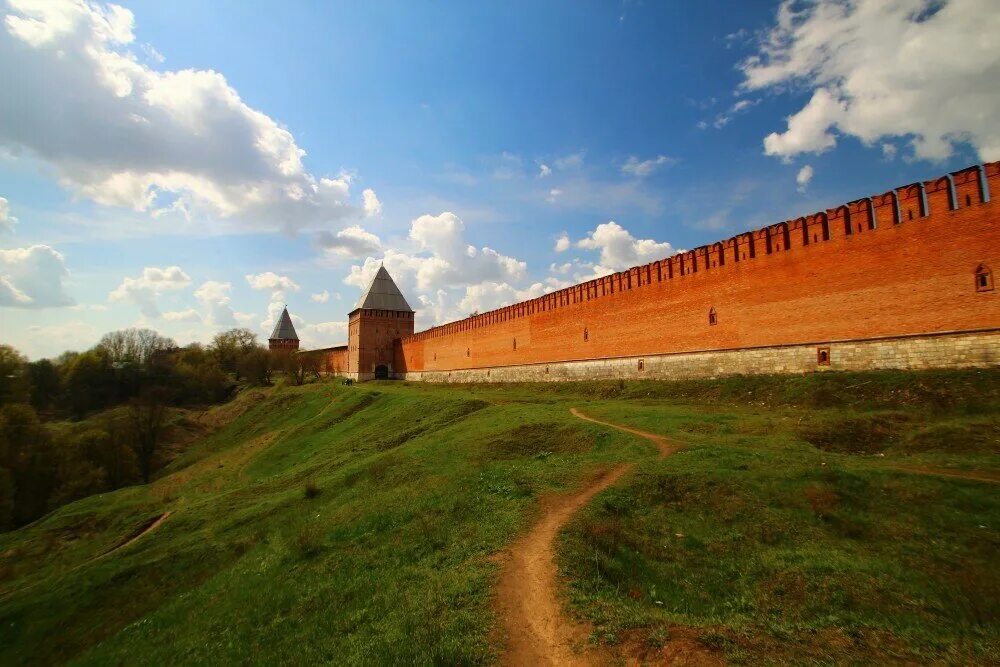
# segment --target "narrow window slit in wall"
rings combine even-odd
[[[715,308],[711,306],[708,316],[708,322],[711,327],[717,324],[717,312]]]
[[[513,350],[516,350],[517,348],[517,342],[515,337],[513,340]]]
[[[467,348],[466,355],[468,357],[472,356],[471,355],[471,348]]]
[[[994,287],[993,275],[990,267],[984,264],[980,264],[975,271],[975,283],[977,292],[983,292],[992,291]]]
[[[583,333],[583,339],[585,343],[589,340],[589,333],[588,328],[585,327]]]
[[[638,362],[638,366],[637,366],[639,371],[643,371],[644,369],[644,360],[639,358]]]
[[[830,365],[831,358],[830,357],[830,347],[817,347],[817,364],[822,366],[826,366]]]
[[[971,195],[967,194],[965,196],[965,203],[966,207],[971,206],[972,201],[971,200]]]

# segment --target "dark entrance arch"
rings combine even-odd
[[[381,365],[376,365],[374,372],[374,378],[377,380],[383,380],[389,378],[389,371],[387,365],[379,364]]]

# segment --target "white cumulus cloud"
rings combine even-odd
[[[231,305],[231,299],[229,295],[232,286],[230,282],[223,282],[211,280],[203,283],[199,288],[195,290],[194,295],[207,311],[207,315],[203,320],[210,325],[220,327],[236,326],[239,321],[245,321],[246,317],[240,318],[241,313],[235,313]]]
[[[355,258],[378,252],[383,248],[379,237],[357,225],[353,225],[335,233],[324,231],[316,235],[316,244],[325,250],[336,255]]]
[[[157,71],[136,52],[150,49],[135,45],[133,12],[116,5],[80,0],[10,1],[6,13],[0,10],[0,68],[17,76],[5,76],[0,102],[0,147],[22,151],[52,166],[60,183],[74,193],[104,204],[151,212],[166,211],[199,212],[259,227],[293,230],[312,225],[319,226],[361,214],[358,207],[350,203],[350,176],[343,174],[320,178],[307,171],[302,161],[305,154],[287,128],[245,102],[219,71],[193,69]]]
[[[564,252],[570,248],[571,244],[568,234],[566,232],[562,232],[557,238],[554,247],[554,251],[558,253]]]
[[[160,314],[156,299],[164,292],[179,290],[188,286],[192,280],[178,265],[163,268],[155,267],[145,267],[138,277],[125,277],[122,282],[108,295],[111,302],[131,303],[139,307],[141,313],[147,317],[158,318]]]
[[[804,191],[813,178],[814,172],[813,167],[807,164],[800,169],[796,176],[796,181],[799,191]]]
[[[804,87],[813,91],[810,101],[787,119],[787,129],[765,137],[765,153],[787,159],[801,153],[817,153],[832,148],[841,134],[856,137],[869,146],[891,137],[906,140],[917,158],[937,160],[951,156],[957,144],[968,142],[984,160],[1000,159],[1000,57],[1000,14],[995,0],[785,0],[778,9],[776,24],[762,37],[758,53],[742,62],[743,91]]]
[[[325,303],[329,302],[330,294],[328,290],[324,290],[320,293],[315,293],[310,296],[310,298],[313,302],[320,303]]]
[[[376,195],[375,190],[368,188],[363,191],[363,209],[366,217],[376,217],[381,215],[382,211],[382,204]]]
[[[637,239],[623,227],[613,220],[599,225],[584,238],[577,242],[577,248],[600,251],[599,266],[595,267],[596,274],[605,273],[609,270],[616,271],[672,255],[676,252],[669,242],[659,242],[649,239]]]
[[[17,218],[13,217],[10,212],[9,202],[6,198],[0,197],[0,232],[6,231],[9,232],[13,230],[17,222]]]
[[[252,289],[264,291],[298,291],[299,287],[290,277],[279,275],[271,271],[267,271],[256,275],[248,274],[244,277]]]

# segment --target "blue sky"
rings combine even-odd
[[[149,325],[187,344],[231,326],[247,326],[266,337],[280,304],[288,303],[306,347],[336,344],[346,339],[345,316],[382,260],[417,310],[420,329],[766,225],[1000,156],[1000,24],[989,0],[819,0],[815,2],[663,3],[642,2],[366,3],[127,2],[119,5],[0,0],[0,66],[7,90],[0,105],[0,338],[37,357],[90,346],[104,331]]]

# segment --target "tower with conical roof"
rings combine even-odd
[[[390,378],[395,376],[395,371],[402,366],[396,359],[400,338],[414,333],[414,313],[384,266],[380,266],[371,283],[349,316],[348,347],[348,375],[361,380]]]
[[[286,306],[283,310],[279,318],[269,339],[269,349],[273,352],[293,352],[298,350],[299,346],[299,339],[295,330]]]

